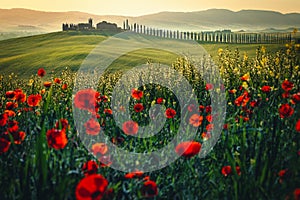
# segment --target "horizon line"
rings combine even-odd
[[[300,12],[289,12],[285,13],[280,11],[273,10],[257,9],[249,9],[233,10],[225,8],[211,8],[202,10],[186,11],[174,11],[168,10],[150,13],[147,13],[142,15],[138,15],[132,16],[133,15],[114,14],[97,14],[92,12],[86,11],[73,10],[63,11],[56,11],[52,10],[50,11],[40,10],[31,8],[13,7],[15,8],[0,8],[0,9],[7,10],[19,9],[35,11],[40,12],[59,13],[74,12],[78,12],[95,15],[102,16],[113,16],[132,17],[138,17],[155,14],[166,12],[173,13],[187,13],[200,12],[212,10],[224,10],[236,13],[238,12],[245,11],[262,11],[279,13],[284,15],[291,14],[300,14]]]

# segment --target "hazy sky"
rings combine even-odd
[[[120,15],[135,16],[159,12],[162,11],[194,11],[205,10],[211,8],[223,8],[237,11],[243,9],[253,9],[272,10],[285,13],[294,12],[300,12],[300,0],[227,0],[156,0],[82,0],[0,0],[0,8],[26,8],[47,11],[79,11],[92,13],[102,15],[107,14]]]

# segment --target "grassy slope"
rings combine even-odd
[[[0,71],[6,73],[10,73],[12,72],[29,75],[35,72],[37,68],[44,67],[49,70],[49,69],[56,70],[62,67],[70,67],[75,70],[77,65],[78,67],[83,60],[98,42],[102,41],[107,37],[95,35],[91,36],[79,35],[71,35],[65,32],[53,33],[42,35],[6,40],[0,42]]]
[[[83,60],[96,45],[107,38],[107,34],[86,33],[68,32],[59,32],[47,34],[0,41],[0,74],[7,74],[13,72],[23,77],[25,77],[36,73],[36,70],[40,67],[44,67],[48,72],[52,70],[56,72],[66,67],[68,67],[75,71],[79,67]],[[139,52],[133,52],[121,57],[113,63],[110,68],[115,70],[127,68],[140,64],[146,63],[148,59],[154,62],[160,61],[162,63],[169,64],[176,59],[176,55],[166,52],[150,50]],[[247,52],[251,58],[255,55],[255,50],[260,45],[256,44],[251,45],[237,44],[227,45],[229,44],[209,44],[207,43],[202,45],[215,59],[219,48],[228,48],[232,50],[238,49],[242,52],[240,53]],[[282,45],[264,45],[270,50],[275,51],[283,47]]]

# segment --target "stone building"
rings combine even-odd
[[[62,24],[62,29],[63,31],[74,30],[91,30],[96,29],[93,26],[93,20],[90,18],[88,21],[88,23],[80,23],[76,25],[74,24]]]
[[[62,25],[62,30],[65,31],[72,30],[79,31],[86,30],[84,31],[97,30],[115,31],[119,31],[123,30],[114,23],[110,23],[106,21],[103,21],[97,24],[96,27],[93,27],[93,20],[90,18],[88,21],[88,23],[70,24],[67,23],[63,24]],[[128,24],[128,21],[127,22]]]
[[[78,30],[92,30],[93,28],[93,22],[91,18],[88,20],[88,23],[79,23],[78,26]]]
[[[101,21],[103,22],[98,23],[96,27],[98,31],[99,30],[118,30],[121,28],[117,27],[117,24],[113,23],[109,23],[105,21]]]

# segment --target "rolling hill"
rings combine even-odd
[[[92,33],[84,32],[56,32],[45,34],[11,39],[0,41],[0,74],[6,74],[14,73],[24,78],[28,78],[37,72],[38,68],[43,67],[49,72],[56,74],[60,72],[67,67],[73,71],[76,71],[89,53],[101,42],[108,38],[109,36],[102,33],[102,34],[96,32]],[[119,58],[110,68],[113,70],[124,70],[135,66],[139,64],[145,64],[149,59],[155,62],[170,64],[176,60],[177,56],[171,53],[167,52],[148,50],[142,50],[144,51],[131,52]],[[215,59],[219,48],[228,48],[232,50],[239,49],[241,53],[247,52],[251,58],[255,55],[256,48],[260,45],[256,44],[201,44]],[[274,45],[265,45],[268,50],[276,51],[283,47],[283,45]]]
[[[271,11],[253,10],[243,10],[236,12],[224,9],[210,9],[210,10],[194,12],[163,12],[155,14],[142,16],[135,20],[143,24],[148,24],[151,26],[167,27],[173,29],[177,27],[181,27],[181,29],[197,31],[202,30],[211,30],[230,29],[236,31],[243,29],[249,31],[260,31],[268,28],[279,29],[286,29],[292,27],[300,27],[300,14],[298,13],[283,14],[278,12]]]
[[[18,32],[22,33],[21,35],[33,33],[43,33],[56,31],[60,31],[62,23],[74,23],[87,22],[88,18],[93,18],[95,24],[104,20],[116,23],[121,27],[125,19],[129,19],[129,23],[138,23],[149,26],[165,29],[169,29],[187,31],[200,31],[211,30],[230,29],[234,31],[238,31],[242,29],[248,31],[266,30],[277,31],[279,28],[282,31],[294,27],[300,27],[300,13],[283,14],[278,12],[257,10],[243,10],[236,12],[223,9],[211,9],[203,11],[191,12],[164,12],[136,17],[107,15],[98,15],[87,13],[74,11],[66,12],[48,12],[16,8],[13,9],[0,9],[0,32],[8,37],[9,33],[14,33]]]
[[[103,16],[86,13],[74,11],[66,12],[48,12],[32,10],[19,8],[13,9],[0,9],[0,32],[11,31],[21,31],[28,30],[26,31],[32,30],[37,31],[37,30],[46,32],[61,31],[61,24],[66,22],[71,23],[78,23],[82,22],[86,23],[89,18],[93,18],[95,23],[103,20],[107,20],[115,22],[120,25],[126,17],[118,16],[111,16],[103,15]]]

